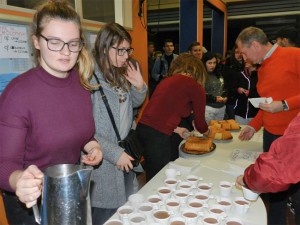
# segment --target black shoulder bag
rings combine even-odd
[[[100,85],[98,90],[100,91],[102,99],[106,107],[108,113],[115,132],[117,137],[119,146],[123,148],[124,148],[125,152],[129,155],[135,160],[131,161],[134,167],[136,167],[140,162],[143,153],[142,151],[143,149],[142,144],[138,136],[137,132],[133,129],[130,130],[128,134],[123,141],[122,139],[121,141],[120,135],[117,128],[112,112],[105,94],[104,93],[103,89],[97,76],[94,73],[94,76],[98,84]]]

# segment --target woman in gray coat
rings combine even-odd
[[[94,52],[95,64],[95,74],[98,78],[106,96],[119,132],[122,140],[126,137],[133,124],[133,109],[141,105],[146,97],[147,87],[144,82],[138,65],[134,65],[128,58],[134,50],[130,46],[132,41],[129,33],[123,27],[115,23],[105,25],[101,30],[96,39]],[[101,165],[95,169],[92,176],[91,191],[91,201],[93,209],[92,215],[94,225],[102,224],[117,211],[115,210],[126,202],[128,195],[133,194],[133,180],[135,176],[132,163],[133,158],[126,153],[118,144],[117,138],[99,90],[92,95],[94,117],[96,126],[96,133],[95,137],[101,144],[103,152],[103,161]],[[97,84],[94,77],[91,83]]]

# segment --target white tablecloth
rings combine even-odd
[[[181,171],[181,174],[177,178],[183,181],[186,180],[186,176],[191,174],[203,177],[203,182],[211,183],[215,184],[212,191],[212,195],[219,196],[219,190],[218,186],[220,181],[226,181],[235,182],[237,176],[243,173],[244,169],[253,162],[254,158],[262,151],[262,133],[260,132],[256,133],[252,140],[247,142],[241,142],[238,138],[239,132],[233,132],[233,139],[230,141],[214,141],[216,145],[216,149],[210,153],[198,156],[189,155],[185,154],[184,157],[189,156],[191,158],[180,158],[173,162],[171,162],[167,165],[151,180],[140,189],[138,193],[142,194],[146,197],[152,194],[157,194],[157,188],[163,186],[166,178],[164,172],[166,168],[174,167]],[[267,224],[267,215],[265,206],[260,197],[256,202],[251,202],[250,208],[246,214],[242,215],[235,214],[233,208],[232,209],[228,216],[240,217],[244,221],[245,225],[263,225]],[[230,197],[233,201],[235,197],[243,196],[242,191],[233,187],[232,192]],[[209,205],[215,204],[215,200],[210,200]],[[117,213],[111,218],[118,218]]]

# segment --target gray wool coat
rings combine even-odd
[[[102,147],[103,155],[103,160],[98,168],[95,168],[92,174],[91,187],[91,201],[92,207],[103,208],[109,209],[110,208],[117,208],[124,204],[127,201],[125,192],[124,177],[123,171],[119,170],[116,166],[116,164],[124,150],[118,146],[117,138],[106,108],[99,91],[92,93],[93,111],[96,129],[95,137]],[[115,120],[116,126],[120,128],[120,105],[118,95],[103,78],[101,72],[96,68],[95,73],[99,79],[109,103],[112,112]],[[144,83],[143,91],[139,91],[134,87],[132,85],[129,93],[129,114],[133,121],[133,109],[141,105],[145,99],[147,92],[147,87]],[[93,84],[98,84],[93,76],[91,83]]]

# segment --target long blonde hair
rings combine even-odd
[[[197,82],[201,85],[204,86],[206,80],[207,74],[206,70],[202,62],[197,58],[190,54],[186,53],[182,53],[176,58],[172,61],[168,74],[168,76],[171,76],[177,74],[188,74]]]
[[[84,36],[82,31],[80,17],[69,3],[67,0],[51,0],[44,4],[39,7],[36,12],[33,18],[32,29],[32,34],[39,38],[42,32],[42,31],[47,24],[52,19],[58,19],[66,21],[71,21],[78,25],[78,28],[80,32],[80,38],[84,43]],[[92,58],[89,54],[85,46],[84,45],[79,54],[77,62],[75,66],[78,69],[80,78],[81,85],[87,90],[92,90],[93,86],[89,82],[91,76],[92,76],[94,68],[94,64]],[[36,48],[34,53],[36,64],[39,65],[40,63],[40,51]]]

